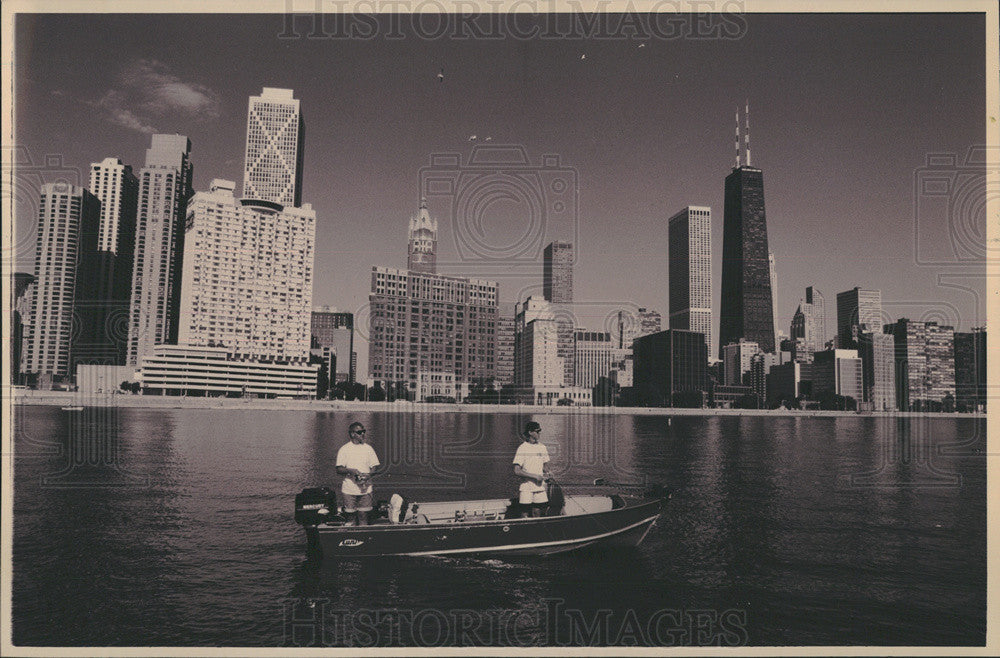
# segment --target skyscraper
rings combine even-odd
[[[316,307],[311,314],[311,326],[312,348],[329,348],[335,357],[335,369],[330,374],[330,384],[342,382],[356,382],[354,351],[354,314],[349,312],[339,312],[335,309],[330,307]]]
[[[669,282],[669,320],[670,328],[695,331],[705,335],[709,354],[714,354],[711,338],[711,211],[710,207],[688,206],[669,219],[668,230]]]
[[[153,345],[176,343],[181,286],[180,279],[183,262],[184,230],[187,202],[192,193],[192,165],[190,159],[191,142],[185,135],[152,135],[151,146],[146,152],[146,163],[140,173],[135,248],[134,252],[127,355],[127,365],[137,365],[143,356],[151,353]]]
[[[573,299],[573,264],[574,256],[572,243],[553,242],[544,248],[543,261],[543,295],[545,300],[554,303],[571,303]]]
[[[515,330],[515,322],[513,317],[500,315],[497,321],[495,339],[495,387],[499,388],[505,385],[514,384],[514,374],[515,360],[514,356],[515,344],[514,334]]]
[[[33,294],[35,279],[33,274],[22,272],[14,272],[14,279],[13,302],[11,310],[11,330],[10,357],[11,371],[10,384],[21,384],[23,345],[26,327],[30,327],[30,311]]]
[[[315,229],[316,218],[310,204],[278,210],[271,204],[233,198],[234,182],[217,179],[212,181],[210,192],[197,192],[188,203],[179,320],[178,343],[190,346],[225,347],[239,358],[303,362],[309,359]]]
[[[870,403],[872,409],[878,411],[896,410],[895,388],[895,340],[893,335],[876,330],[859,334],[859,355],[862,361],[864,402]]]
[[[723,239],[722,285],[720,315],[720,355],[724,346],[738,342],[741,338],[757,343],[763,352],[775,352],[775,336],[766,221],[762,170],[750,166],[749,133],[749,122],[747,117],[746,163],[741,166],[739,154],[739,125],[737,120],[737,154],[736,165],[726,179]]]
[[[882,317],[881,294],[880,290],[866,290],[856,287],[851,290],[843,292],[837,294],[837,335],[839,348],[855,349],[860,333],[875,331],[883,325]]]
[[[48,183],[41,186],[38,220],[38,239],[36,244],[34,292],[30,304],[30,321],[23,347],[24,372],[37,376],[42,387],[72,375],[72,351],[77,337],[85,336],[90,329],[78,325],[88,317],[77,317],[77,299],[90,296],[96,280],[96,259],[100,221],[100,202],[85,189],[64,183]]]
[[[813,286],[806,287],[806,294],[805,301],[812,306],[812,312],[815,340],[815,351],[824,350],[827,339],[825,304],[825,299],[821,292]]]
[[[702,406],[704,398],[703,392],[708,390],[707,368],[708,356],[704,335],[699,332],[674,329],[670,329],[637,338],[634,342],[634,366],[633,383],[639,403],[648,406]]]
[[[101,201],[101,219],[98,244],[98,286],[93,295],[93,301],[99,308],[94,309],[102,330],[97,338],[104,344],[117,365],[124,364],[126,357],[129,305],[134,260],[138,181],[130,167],[117,158],[106,158],[100,162],[91,164],[90,190]]]
[[[428,211],[426,199],[422,197],[419,212],[410,218],[409,225],[408,258],[407,269],[411,271],[432,274],[436,273],[436,252],[438,224],[436,219],[431,218]]]
[[[956,392],[956,400],[959,410],[974,411],[986,405],[986,327],[975,327],[970,333],[954,332],[954,349]]]
[[[781,333],[778,322],[778,304],[777,297],[776,274],[775,258],[773,253],[768,253],[769,269],[769,280],[771,289],[772,305],[772,322],[775,332],[775,348],[778,349],[780,342],[779,336]]]
[[[293,90],[264,87],[260,96],[250,96],[248,110],[246,148],[243,189],[243,198],[268,201],[285,206],[300,207],[301,197],[305,128],[300,109],[300,101],[293,98]]]

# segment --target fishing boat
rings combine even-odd
[[[635,546],[642,542],[663,511],[671,494],[662,487],[653,487],[639,494],[612,493],[579,495],[563,494],[558,485],[550,485],[550,503],[543,516],[521,518],[525,511],[516,499],[494,499],[430,502],[408,502],[397,494],[387,503],[380,501],[371,515],[369,525],[357,526],[350,523],[347,516],[336,507],[336,493],[327,488],[306,489],[296,496],[295,520],[305,528],[309,550],[325,558],[440,555],[490,556],[507,555],[552,555],[597,546]]]

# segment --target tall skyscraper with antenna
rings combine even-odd
[[[762,170],[751,166],[749,126],[749,103],[745,112],[745,163],[741,164],[739,118],[738,109],[736,115],[736,165],[725,180],[722,280],[719,341],[720,355],[726,345],[739,342],[741,338],[757,343],[762,352],[775,352],[775,334]]]

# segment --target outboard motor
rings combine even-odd
[[[337,504],[336,493],[328,487],[304,488],[295,498],[295,521],[304,527],[343,520],[337,512]]]

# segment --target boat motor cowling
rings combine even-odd
[[[327,487],[305,488],[295,498],[295,521],[301,525],[315,525],[337,519],[337,503],[336,492]]]

